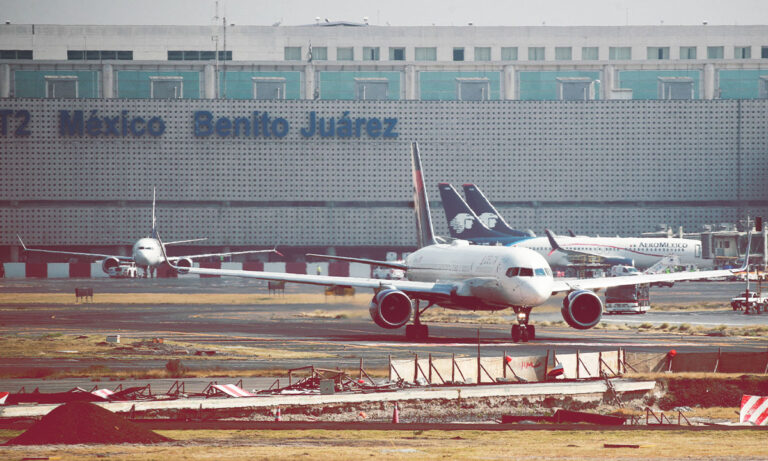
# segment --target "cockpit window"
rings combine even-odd
[[[514,277],[518,276],[520,268],[514,267],[510,267],[512,268],[507,269],[506,274],[507,277]]]
[[[522,277],[533,277],[533,269],[531,268],[520,268],[519,276]]]
[[[538,276],[546,276],[546,272],[545,272],[544,268],[536,268],[535,271],[535,275]]]

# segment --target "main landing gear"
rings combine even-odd
[[[433,305],[430,302],[422,311],[420,308],[420,300],[414,300],[415,305],[413,324],[409,325],[406,325],[406,339],[410,341],[422,341],[428,339],[429,335],[427,325],[421,324],[420,319],[420,315]]]
[[[511,337],[514,342],[527,342],[535,339],[535,325],[528,325],[529,319],[529,315],[532,308],[530,307],[523,307],[513,306],[513,309],[517,317],[518,324],[512,326],[511,331]]]

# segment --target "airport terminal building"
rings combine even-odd
[[[208,237],[205,247],[278,246],[297,249],[328,247],[340,254],[355,251],[381,257],[381,250],[411,250],[415,245],[409,143],[419,142],[437,233],[448,234],[436,187],[438,182],[477,183],[514,227],[536,231],[573,229],[581,234],[634,235],[655,229],[659,223],[697,232],[703,225],[737,221],[747,215],[768,216],[768,26],[484,27],[395,27],[348,23],[322,23],[304,26],[136,26],[0,25],[0,260],[19,260],[18,232],[33,246],[88,249],[126,248],[149,231],[152,187],[158,188],[158,227],[165,239]]]

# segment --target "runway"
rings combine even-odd
[[[78,280],[2,281],[3,292],[36,293],[74,292],[74,287],[88,283],[97,293],[158,293],[158,304],[86,304],[3,306],[0,330],[4,335],[23,333],[37,335],[49,333],[106,335],[119,333],[125,342],[155,337],[206,344],[255,347],[291,352],[295,357],[265,358],[232,361],[224,358],[188,363],[189,368],[219,366],[228,368],[284,369],[311,363],[317,366],[356,366],[362,357],[367,366],[385,368],[388,358],[407,358],[417,354],[421,356],[476,355],[479,334],[483,355],[507,354],[524,355],[549,349],[565,352],[578,349],[584,351],[613,350],[622,347],[629,351],[666,352],[672,347],[679,351],[711,352],[719,349],[735,351],[764,351],[768,345],[766,338],[690,335],[675,333],[604,329],[577,331],[564,326],[538,326],[536,342],[514,344],[509,337],[513,315],[504,316],[502,324],[430,323],[430,340],[416,344],[405,339],[403,330],[383,330],[370,321],[366,306],[342,303],[331,297],[322,304],[286,304],[276,297],[274,303],[251,305],[161,304],[164,293],[267,293],[263,284],[241,279],[200,279],[110,280]],[[765,326],[768,316],[750,316],[730,310],[695,310],[688,312],[652,311],[645,315],[604,317],[607,324],[658,323],[687,323],[691,325]],[[731,282],[679,284],[675,287],[653,289],[653,301],[663,304],[686,304],[717,301],[727,305],[727,300],[743,288],[743,283]],[[84,368],[95,362],[65,357],[34,357],[22,359],[0,358],[0,369],[14,369],[19,367]],[[532,311],[532,323],[560,320],[559,297]],[[109,368],[163,368],[165,361],[149,358],[129,361],[116,359],[108,362]],[[338,318],[312,318],[311,313],[319,309],[338,314]],[[288,288],[289,292],[320,293],[317,287],[293,286]]]

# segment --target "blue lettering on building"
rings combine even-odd
[[[30,136],[31,132],[28,127],[31,117],[29,110],[18,110],[0,109],[0,136],[7,136],[10,132],[13,136],[20,137]],[[14,118],[17,122],[13,125],[9,120],[10,118]]]
[[[148,121],[140,116],[130,116],[128,111],[124,110],[117,116],[101,116],[96,109],[89,112],[87,119],[83,110],[70,111],[66,110],[59,110],[59,134],[63,136],[116,137],[124,137],[129,134],[138,137],[148,134],[154,137],[162,136],[166,127],[162,118],[158,116],[151,117]]]
[[[66,137],[120,138],[129,136],[138,137],[148,136],[159,137],[165,133],[166,125],[161,116],[149,116],[131,115],[128,110],[123,110],[117,115],[102,115],[97,108],[91,111],[75,110],[59,110],[59,136]],[[264,111],[254,111],[248,116],[215,116],[211,111],[201,110],[193,113],[193,132],[196,137],[216,136],[222,138],[284,138],[290,134],[291,124],[287,119]],[[344,139],[377,138],[392,139],[398,137],[397,127],[398,119],[394,117],[350,117],[350,111],[345,111],[339,116],[318,115],[316,111],[309,111],[307,115],[307,123],[297,131],[302,138],[331,138]],[[29,110],[0,109],[0,137],[12,136],[23,137],[31,135],[30,124],[32,117]]]
[[[208,137],[214,135],[223,138],[284,138],[290,133],[290,122],[282,117],[276,117],[265,111],[253,111],[249,117],[240,116],[234,117],[223,116],[215,117],[213,112],[202,110],[193,113],[193,132],[196,137]],[[328,116],[318,116],[317,111],[309,111],[306,126],[299,128],[299,134],[304,138],[335,138],[342,139],[367,137],[375,139],[380,138],[393,139],[398,137],[397,127],[398,119],[394,117],[350,117],[350,113],[346,110],[340,117]]]

